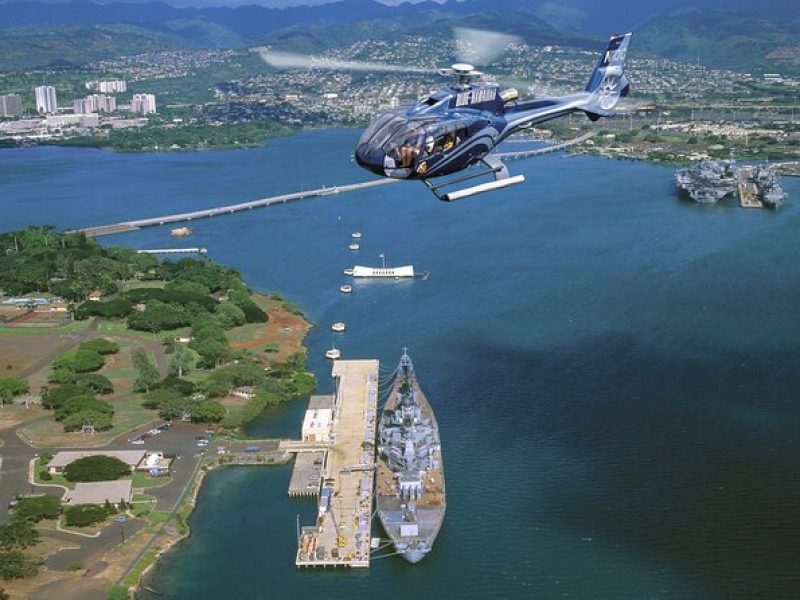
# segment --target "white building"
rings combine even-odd
[[[108,113],[113,112],[117,109],[116,98],[102,94],[95,94],[87,96],[83,99],[76,100],[72,103],[75,114],[81,114],[101,112]]]
[[[17,117],[22,115],[23,111],[21,96],[17,94],[8,94],[4,95],[0,95],[0,117]]]
[[[131,103],[131,111],[135,113],[146,114],[156,113],[156,102],[155,95],[151,94],[134,94]]]
[[[48,114],[56,113],[58,109],[56,93],[54,86],[37,86],[35,90],[36,108],[39,113]]]
[[[103,94],[112,93],[123,93],[127,91],[127,83],[123,80],[105,80],[101,81],[90,81],[85,84],[86,89],[92,91],[97,91]]]
[[[45,120],[47,128],[81,127],[82,128],[93,128],[99,126],[99,118],[97,114],[69,114],[65,115],[48,115]]]
[[[314,395],[309,400],[309,405],[304,418],[301,434],[303,441],[314,442],[327,442],[331,440],[331,434],[333,415],[333,397],[329,395]]]

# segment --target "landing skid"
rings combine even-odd
[[[486,156],[480,162],[487,167],[479,172],[453,178],[434,185],[427,179],[421,180],[439,200],[449,202],[521,183],[525,181],[524,175],[510,176],[506,165],[498,158],[491,156]],[[448,187],[466,181],[492,174],[495,180],[466,188],[444,193],[440,192],[441,188]]]

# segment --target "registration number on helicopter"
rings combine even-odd
[[[483,89],[468,90],[457,94],[455,106],[457,107],[486,102],[494,100],[496,92],[496,88],[481,88]]]

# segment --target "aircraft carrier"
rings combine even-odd
[[[679,169],[675,176],[678,188],[683,191],[695,202],[707,204],[713,204],[725,197],[734,194],[738,188],[734,163],[730,161],[722,161],[718,162],[704,161],[695,166]]]
[[[729,196],[738,197],[741,206],[747,208],[778,208],[787,196],[780,184],[777,168],[771,165],[747,165],[739,167],[732,161],[705,161],[697,165],[680,169],[676,172],[675,177],[678,188],[697,203],[714,204]]]
[[[411,359],[404,350],[395,376],[395,380],[378,425],[377,509],[380,520],[396,551],[412,564],[418,562],[430,551],[442,525],[446,507],[444,478],[438,425],[430,405],[419,386]]]

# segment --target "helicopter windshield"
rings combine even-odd
[[[461,119],[439,120],[434,117],[409,119],[403,113],[394,112],[379,115],[361,136],[357,150],[357,157],[361,163],[378,172],[383,169],[397,170],[398,173],[414,169],[417,163],[438,154],[446,154],[467,138],[468,121]]]

